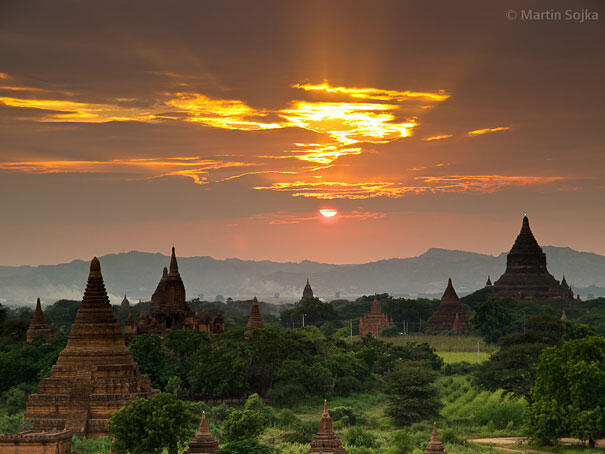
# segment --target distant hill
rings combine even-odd
[[[456,288],[463,295],[483,287],[488,275],[495,281],[505,270],[506,253],[494,256],[469,252],[433,248],[416,257],[389,259],[355,265],[337,265],[307,261],[282,263],[269,261],[249,261],[237,259],[216,260],[210,257],[191,257],[179,258],[179,267],[186,287],[188,299],[200,296],[205,300],[213,300],[219,294],[229,297],[247,299],[255,295],[268,302],[290,302],[300,297],[305,281],[309,278],[316,296],[329,300],[336,298],[336,291],[343,298],[378,292],[387,292],[394,295],[439,297],[444,289],[448,277],[452,277]],[[14,267],[0,266],[0,301],[4,304],[33,304],[39,295],[45,304],[60,299],[81,299],[88,272],[88,262],[77,260],[66,264]],[[132,252],[100,256],[105,282],[113,304],[118,304],[126,293],[133,303],[140,299],[148,301],[161,276],[163,266],[168,264],[170,258],[160,253]],[[549,271],[560,280],[564,274],[574,290],[584,296],[605,296],[605,256],[559,247],[545,246]]]

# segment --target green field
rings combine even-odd
[[[391,338],[382,337],[381,339],[385,341],[390,342],[396,345],[403,345],[408,342],[427,343],[433,347],[438,352],[474,352],[476,356],[478,344],[481,352],[492,353],[498,348],[493,344],[488,344],[482,338],[474,336],[444,335],[431,335],[417,334],[415,335],[400,336]]]
[[[443,359],[445,363],[467,362],[471,364],[475,364],[479,362],[479,360],[477,352],[439,352],[438,350],[437,354]],[[480,357],[480,362],[486,361],[491,355],[491,353],[481,352]]]

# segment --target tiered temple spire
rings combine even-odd
[[[91,262],[87,286],[75,320],[69,333],[67,345],[52,368],[50,377],[40,380],[39,392],[29,396],[25,417],[33,423],[35,429],[46,431],[69,429],[77,436],[98,437],[108,435],[107,423],[112,413],[120,408],[128,401],[141,397],[146,398],[154,393],[148,377],[139,373],[138,367],[126,346],[121,329],[112,311],[103,281],[99,260],[95,257]]]
[[[366,314],[360,318],[359,327],[359,333],[362,337],[368,334],[376,337],[380,335],[381,330],[394,325],[391,319],[381,311],[380,303],[378,301],[376,293],[369,313]]]
[[[199,428],[196,436],[189,444],[188,448],[183,454],[211,454],[219,451],[219,445],[210,433],[208,424],[206,420],[205,412],[203,412]]]
[[[334,434],[331,419],[327,407],[327,402],[325,399],[324,404],[324,408],[318,431],[311,443],[311,447],[307,454],[347,454],[339,438]]]
[[[27,342],[32,342],[36,338],[40,336],[44,336],[47,340],[53,337],[53,333],[47,324],[47,323],[41,308],[40,298],[37,298],[36,306],[33,317],[31,321],[28,329],[26,335]]]
[[[252,303],[250,315],[247,324],[247,328],[264,328],[264,325],[260,311],[258,301],[255,296]]]
[[[531,299],[536,300],[543,300],[561,298],[570,300],[574,298],[572,289],[568,286],[566,281],[560,283],[547,271],[546,256],[536,240],[530,227],[528,217],[524,216],[521,229],[507,257],[507,264],[505,273],[489,288],[489,294],[501,297],[511,297],[517,300]]]
[[[430,440],[425,450],[425,454],[447,454],[444,446],[440,439],[436,423],[434,423],[432,432]]]
[[[314,297],[313,291],[310,285],[309,279],[307,279],[306,284],[304,288],[302,297],[300,301],[301,302],[302,302],[309,299],[313,299]]]
[[[430,318],[424,332],[439,332],[448,331],[463,332],[471,330],[471,325],[468,316],[463,307],[453,286],[452,280],[450,278],[441,300],[440,305]]]

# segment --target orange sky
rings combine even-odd
[[[183,255],[350,263],[419,254],[431,246],[499,254],[510,247],[523,213],[528,213],[540,242],[605,253],[603,86],[605,75],[602,20],[594,23],[508,21],[500,7],[482,2],[418,2],[384,1],[378,9],[373,2],[234,2],[227,5],[190,1],[168,8],[164,2],[148,1],[144,7],[109,1],[94,7],[65,2],[5,2],[0,9],[0,153],[1,265],[50,263],[136,249],[165,252],[173,242]],[[534,2],[534,8],[565,8],[566,2]],[[339,211],[329,222],[318,213],[324,207]],[[593,10],[601,10],[598,3],[587,1],[575,5]]]

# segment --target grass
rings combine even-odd
[[[390,342],[396,345],[403,345],[408,342],[427,343],[433,347],[438,352],[474,352],[476,356],[478,343],[481,352],[492,353],[498,348],[493,344],[488,344],[481,338],[476,336],[448,335],[441,334],[435,335],[413,334],[415,335],[399,336],[391,338],[384,337],[380,338],[385,341]]]
[[[474,364],[478,362],[478,357],[477,352],[436,352],[444,361],[446,363],[468,362],[469,363]],[[481,352],[480,358],[482,362],[488,359],[491,353]]]

